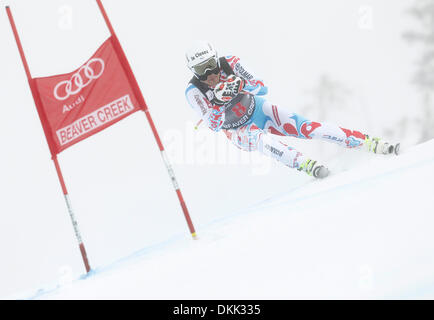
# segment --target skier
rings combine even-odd
[[[398,153],[399,145],[390,144],[378,138],[372,138],[358,131],[346,129],[329,123],[311,121],[295,113],[291,113],[269,102],[262,97],[267,94],[268,89],[261,80],[256,78],[241,63],[237,56],[227,56],[219,58],[216,51],[212,45],[206,42],[199,42],[186,52],[187,63],[188,67],[194,74],[187,87],[185,94],[189,103],[209,128],[215,131],[223,130],[228,138],[240,149],[246,151],[258,151],[281,162],[288,167],[297,169],[317,178],[324,178],[329,174],[329,170],[323,165],[281,142],[275,136],[290,136],[305,139],[320,139],[338,144],[348,148],[360,148],[364,146],[368,151],[380,154]]]

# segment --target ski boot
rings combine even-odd
[[[387,142],[383,141],[379,138],[375,137],[371,138],[367,135],[365,135],[365,139],[364,144],[365,145],[368,152],[372,152],[378,154],[390,154],[394,153],[398,156],[400,146],[400,142],[394,145]]]
[[[309,175],[320,179],[327,177],[329,173],[329,171],[325,166],[321,165],[318,164],[316,160],[306,159],[297,169],[299,171],[303,171],[305,172]]]

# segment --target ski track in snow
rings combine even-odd
[[[356,168],[333,174],[324,180],[311,180],[306,184],[281,193],[271,198],[266,199],[244,209],[236,211],[222,218],[217,219],[210,223],[198,227],[199,240],[195,241],[190,240],[184,233],[180,233],[165,241],[142,249],[109,265],[97,267],[89,275],[85,275],[69,283],[48,285],[32,293],[20,294],[27,299],[72,299],[81,297],[91,299],[96,298],[125,297],[115,293],[117,287],[109,288],[114,290],[112,294],[105,292],[112,278],[123,277],[127,283],[131,269],[132,278],[142,264],[144,273],[149,272],[145,266],[159,260],[168,262],[176,268],[180,252],[186,252],[186,261],[190,257],[196,255],[195,250],[204,253],[216,249],[216,255],[231,250],[232,243],[236,247],[240,244],[247,246],[246,238],[251,237],[246,226],[254,226],[251,229],[263,232],[267,225],[272,226],[270,221],[283,222],[276,228],[277,238],[271,229],[269,244],[274,247],[276,256],[285,252],[285,244],[277,240],[286,240],[282,230],[285,230],[285,222],[294,223],[301,219],[297,212],[300,208],[310,215],[322,206],[336,209],[340,204],[341,199],[345,199],[342,204],[360,194],[364,194],[365,200],[356,204],[361,205],[377,194],[375,187],[384,192],[386,187],[396,186],[395,182],[409,185],[410,179],[417,178],[419,184],[415,184],[413,189],[428,190],[433,190],[433,178],[421,176],[424,171],[432,175],[434,171],[434,139],[401,153],[400,157],[385,157],[373,155],[366,163],[359,164]],[[215,293],[208,292],[202,296],[200,292],[195,292],[196,288],[184,295],[179,291],[165,295],[163,290],[159,290],[154,296],[149,292],[145,294],[131,292],[124,294],[126,298],[144,299],[155,298],[206,298],[238,298],[242,297],[255,298],[341,298],[396,298],[433,297],[434,291],[434,275],[426,270],[422,271],[419,280],[417,275],[410,274],[413,270],[411,264],[413,257],[409,257],[409,274],[404,273],[403,277],[408,276],[410,281],[390,286],[387,281],[393,282],[393,271],[389,274],[378,272],[377,277],[381,285],[379,291],[371,290],[359,292],[349,288],[343,279],[351,279],[346,274],[351,263],[344,259],[337,262],[337,269],[342,268],[343,272],[342,282],[336,281],[338,273],[333,277],[333,257],[336,253],[332,252],[330,258],[324,256],[317,259],[327,259],[322,261],[326,268],[326,276],[319,276],[318,292],[308,292],[317,287],[307,280],[306,288],[295,286],[289,294],[281,288],[275,292],[267,292],[260,294],[253,292],[249,294],[238,288],[226,297],[224,292],[218,292],[219,285],[217,280],[212,281]],[[227,269],[219,270],[217,265],[213,270],[212,259],[207,266],[206,261],[201,261],[202,267],[197,270],[184,270],[186,278],[195,277],[196,273],[214,271],[217,276],[219,271],[230,280],[232,276]],[[316,273],[303,273],[302,263],[295,266],[293,271],[287,269],[288,273],[301,274],[301,278],[321,274],[321,269]],[[343,219],[336,216],[335,212],[326,210],[317,217],[320,222],[330,213],[329,220],[338,223]],[[302,242],[293,253],[296,258],[304,257]],[[426,268],[434,265],[434,257],[421,257],[421,262],[429,263]],[[339,287],[341,291],[333,288],[328,295],[327,286],[328,281]],[[270,289],[266,281],[262,279],[256,279],[264,289]],[[307,269],[311,268],[316,259],[313,258],[305,264]],[[302,285],[303,281],[297,281],[293,279],[286,282]],[[395,205],[394,210],[399,210],[400,203],[392,202],[391,206]],[[353,256],[349,255],[348,261],[358,259],[357,253]],[[373,208],[382,207],[378,202],[372,202]],[[350,220],[341,223],[343,229],[354,224],[344,224]],[[389,261],[383,260],[385,271],[389,266]],[[252,248],[239,247],[239,249],[255,252]],[[315,247],[311,244],[306,244],[306,251]],[[252,237],[252,246],[260,242]],[[85,293],[90,287],[94,292],[90,294]],[[255,269],[247,262],[245,268]],[[382,214],[385,210],[377,210],[376,215]],[[355,216],[356,222],[360,222],[362,218]],[[347,269],[341,267],[342,263],[347,263]],[[337,244],[333,240],[325,239],[332,244]],[[292,234],[288,236],[288,243],[292,240]],[[322,239],[319,235],[312,243]],[[355,246],[365,247],[356,241]],[[422,244],[415,241],[415,248]],[[431,205],[430,212],[433,206],[427,201],[425,205]],[[374,242],[371,250],[376,251]],[[188,285],[182,284],[185,288],[191,289]],[[385,247],[387,255],[390,248]],[[268,264],[261,262],[263,268]],[[269,254],[265,259],[274,257]],[[220,246],[229,246],[223,250]],[[292,264],[288,262],[287,266],[291,268]],[[373,237],[380,237],[375,232]],[[386,230],[384,237],[389,236]],[[388,192],[385,197],[392,195]],[[372,190],[372,194],[365,192]],[[360,230],[356,230],[356,232],[364,233]],[[274,275],[276,281],[279,276]],[[422,243],[429,246],[426,241]],[[400,276],[399,271],[395,277]],[[376,269],[382,269],[382,265]],[[281,274],[282,279],[286,276]],[[150,291],[156,288],[151,287]],[[421,185],[421,181],[426,184]],[[166,268],[163,263],[162,268]]]

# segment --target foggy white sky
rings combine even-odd
[[[362,100],[374,120],[371,129],[381,131],[382,126],[391,125],[404,114],[410,114],[419,98],[410,83],[416,52],[403,41],[400,34],[413,23],[403,12],[413,1],[358,1],[354,0],[304,1],[212,1],[124,1],[104,0],[104,5],[126,53],[159,131],[170,151],[182,142],[182,153],[194,158],[189,164],[183,157],[173,166],[197,228],[236,208],[242,208],[252,202],[291,188],[307,179],[276,164],[265,162],[266,170],[255,174],[251,164],[229,164],[224,161],[199,165],[197,157],[204,156],[219,144],[237,156],[239,152],[221,136],[204,131],[192,133],[192,125],[197,119],[185,100],[184,89],[191,76],[185,64],[184,52],[194,40],[205,39],[213,43],[221,55],[238,54],[254,74],[262,78],[269,87],[269,101],[296,112],[307,103],[306,91],[316,85],[320,75],[326,73],[351,89],[356,99]],[[0,213],[2,217],[0,240],[4,262],[0,267],[0,295],[36,286],[42,282],[55,280],[63,265],[70,266],[77,275],[84,271],[59,185],[4,8],[7,3],[11,6],[33,77],[70,72],[86,61],[109,35],[95,1],[87,0],[1,1],[0,24],[0,95],[2,115],[0,126],[1,155],[0,160]],[[137,113],[93,137],[70,148],[58,156],[92,266],[106,264],[149,244],[163,240],[174,234],[189,233],[144,114]],[[343,125],[355,129],[365,130],[361,115],[356,114]],[[296,141],[294,145],[321,157],[307,144]],[[210,146],[203,143],[210,139],[216,143]],[[340,123],[340,114],[335,114],[336,122]]]

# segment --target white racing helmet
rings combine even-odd
[[[219,63],[217,53],[213,46],[206,42],[202,41],[194,44],[186,53],[187,65],[191,71],[195,74],[195,76],[201,80],[206,80],[206,77],[211,73],[217,73],[219,70]]]

